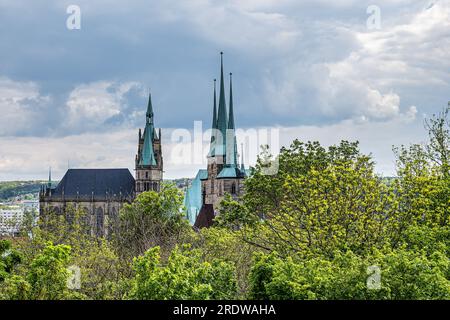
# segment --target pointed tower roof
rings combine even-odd
[[[146,115],[147,121],[148,123],[149,119],[152,123],[153,125],[153,110],[151,98],[151,93],[149,93],[149,97],[147,109]]]
[[[222,136],[222,141],[218,141],[219,143],[218,145],[216,142],[215,155],[225,155],[226,138],[227,122],[227,113],[226,109],[225,90],[224,84],[223,65],[223,52],[221,52],[221,72],[220,83],[219,102],[217,122],[217,127],[218,131]]]
[[[144,131],[144,138],[143,149],[141,155],[140,162],[139,160],[139,165],[156,165],[156,160],[154,155],[153,144],[154,137],[155,131],[153,124],[153,111],[151,99],[151,94],[149,94],[149,98],[146,116],[146,125]]]
[[[208,156],[214,156],[214,146],[216,138],[217,128],[217,113],[216,94],[216,79],[214,79],[214,88],[213,107],[213,118],[211,128],[211,133],[210,150],[208,154]]]
[[[233,102],[232,83],[232,73],[230,73],[230,87],[229,108],[228,127],[228,129],[235,129],[234,118]]]
[[[226,141],[227,149],[227,160],[226,164],[230,166],[237,166],[237,144],[235,134],[234,112],[233,107],[232,81],[232,73],[230,73],[230,85],[229,108],[229,113],[227,130],[227,137]]]

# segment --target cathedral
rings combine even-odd
[[[138,138],[138,150],[135,160],[135,179],[127,168],[107,169],[69,169],[55,188],[53,188],[50,174],[48,184],[42,187],[39,195],[40,215],[50,212],[58,214],[64,214],[69,206],[78,209],[84,209],[88,217],[92,235],[108,236],[121,208],[124,203],[131,203],[138,194],[150,190],[159,191],[163,177],[163,161],[161,143],[161,129],[157,132],[154,126],[154,118],[151,95],[149,95],[144,132],[139,129]]]
[[[161,128],[158,132],[154,126],[154,116],[151,95],[149,97],[144,130],[139,129],[138,136],[138,149],[135,159],[135,178],[126,168],[110,169],[69,169],[55,188],[52,184],[50,175],[48,184],[42,187],[39,197],[41,215],[51,211],[57,214],[66,214],[66,208],[70,206],[77,209],[82,209],[86,212],[92,235],[103,236],[108,236],[124,203],[131,203],[138,194],[147,191],[160,191],[163,175],[163,162],[161,140]],[[207,157],[207,169],[200,170],[186,191],[184,203],[186,211],[186,217],[195,228],[210,227],[217,212],[218,205],[226,192],[236,198],[243,194],[243,181],[248,174],[243,163],[243,158],[239,166],[235,130],[232,82],[232,73],[229,79],[229,107],[227,111],[223,61],[223,53],[221,53],[221,62],[218,107],[216,93],[216,80],[214,80],[213,114],[212,119],[210,147]]]

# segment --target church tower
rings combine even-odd
[[[246,176],[246,171],[243,165],[239,166],[237,162],[237,145],[235,133],[234,111],[232,85],[232,75],[230,72],[229,105],[228,113],[226,104],[223,59],[223,53],[221,53],[221,65],[219,91],[219,105],[217,111],[216,102],[216,81],[214,81],[214,92],[213,113],[212,130],[210,146],[210,150],[207,157],[208,162],[207,171],[207,176],[202,181],[202,191],[203,207],[211,206],[214,211],[226,192],[236,198],[243,194],[243,181]]]
[[[135,189],[136,195],[146,191],[160,191],[162,179],[163,179],[163,162],[161,144],[161,128],[157,133],[154,125],[153,110],[151,98],[151,93],[149,96],[148,105],[146,115],[146,123],[143,135],[141,129],[139,129],[138,152],[135,161],[135,169],[136,173],[135,182]]]

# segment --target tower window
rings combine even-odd
[[[148,171],[145,172],[146,179],[148,179]]]
[[[231,187],[231,194],[236,194],[236,186],[234,182]]]

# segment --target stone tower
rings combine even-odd
[[[139,131],[138,152],[135,159],[135,191],[137,195],[145,191],[160,191],[161,184],[163,177],[163,161],[161,145],[161,128],[157,133],[154,125],[153,110],[151,98],[151,93],[149,96],[148,105],[146,115],[146,123],[143,135],[140,128]]]

